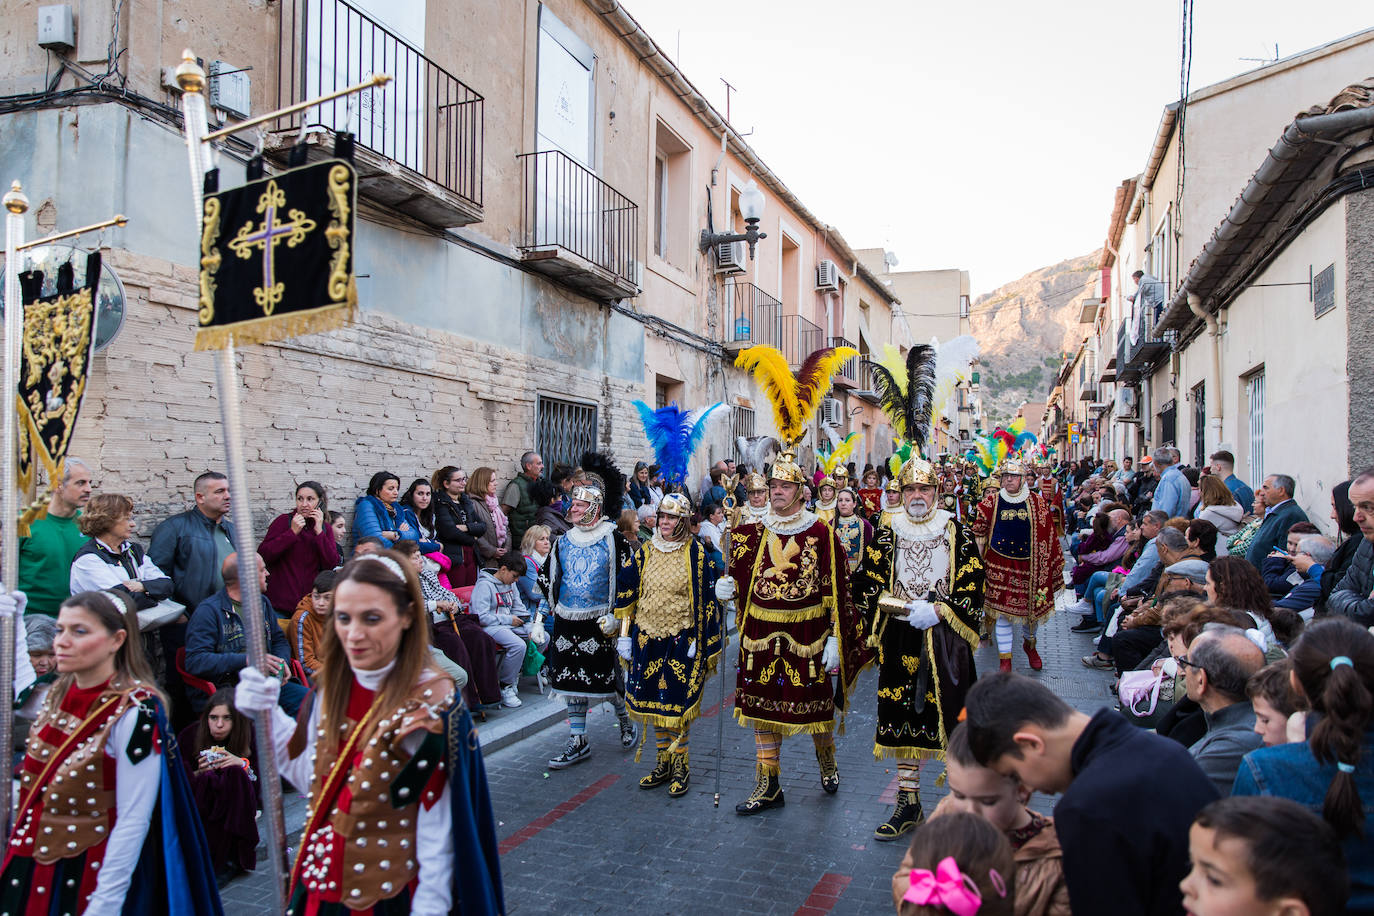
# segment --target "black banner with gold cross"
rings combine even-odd
[[[19,275],[24,310],[19,382],[15,403],[19,414],[16,464],[18,489],[32,503],[20,519],[19,534],[26,535],[28,522],[42,515],[43,501],[34,499],[35,462],[41,463],[52,487],[61,481],[64,462],[82,402],[91,355],[96,293],[101,273],[101,257],[97,251],[87,255],[84,287],[74,288],[74,268],[69,262],[58,269],[55,294],[42,296],[45,277],[43,271],[26,271]]]
[[[237,188],[204,195],[200,255],[199,328],[194,346],[196,350],[221,349],[229,343],[258,343],[342,327],[351,322],[357,299],[353,270],[356,175],[351,162],[336,158],[290,169],[278,175],[257,179]]]

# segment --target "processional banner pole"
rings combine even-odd
[[[718,726],[717,759],[713,807],[719,808],[721,792],[721,772],[723,768],[723,743],[724,721],[726,714],[728,649],[729,639],[727,614],[735,611],[737,597],[720,607],[721,617],[722,652],[718,666],[721,674],[721,694],[717,712]],[[741,510],[735,496],[738,475],[733,475],[722,481],[727,494],[721,503],[725,511],[726,527],[722,536],[723,550],[722,563],[724,568],[721,574],[729,575],[730,540],[732,529],[738,525]]]
[[[238,380],[232,337],[227,345],[216,352],[216,383],[224,436],[226,471],[230,490],[242,607],[246,616],[244,631],[249,664],[269,675],[267,634],[256,622],[262,604],[245,463],[243,455]],[[260,715],[253,720],[259,767],[258,782],[263,798],[273,902],[272,912],[285,912],[287,867],[285,830],[280,781],[274,753],[272,716]],[[204,140],[208,131],[205,91],[206,75],[189,49],[174,72],[180,89],[192,189],[192,195],[197,239],[201,232],[204,181],[206,173],[215,167],[214,147]]]

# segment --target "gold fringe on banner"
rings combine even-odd
[[[232,341],[236,345],[268,343],[299,336],[341,329],[350,326],[355,319],[357,298],[353,278],[349,278],[349,299],[347,303],[277,316],[267,316],[224,326],[198,329],[193,348],[198,351],[224,349]]]

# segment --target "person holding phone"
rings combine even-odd
[[[309,594],[317,574],[324,570],[338,567],[340,560],[335,533],[327,521],[327,494],[322,484],[314,481],[304,481],[295,488],[295,509],[277,517],[270,525],[258,551],[266,563],[269,574],[266,596],[280,619],[290,620],[302,598]]]

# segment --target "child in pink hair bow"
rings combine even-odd
[[[935,873],[925,869],[911,869],[910,874],[910,885],[902,900],[920,906],[940,906],[957,916],[974,916],[981,906],[982,900],[974,882],[963,874],[953,857],[946,857],[938,863]]]

